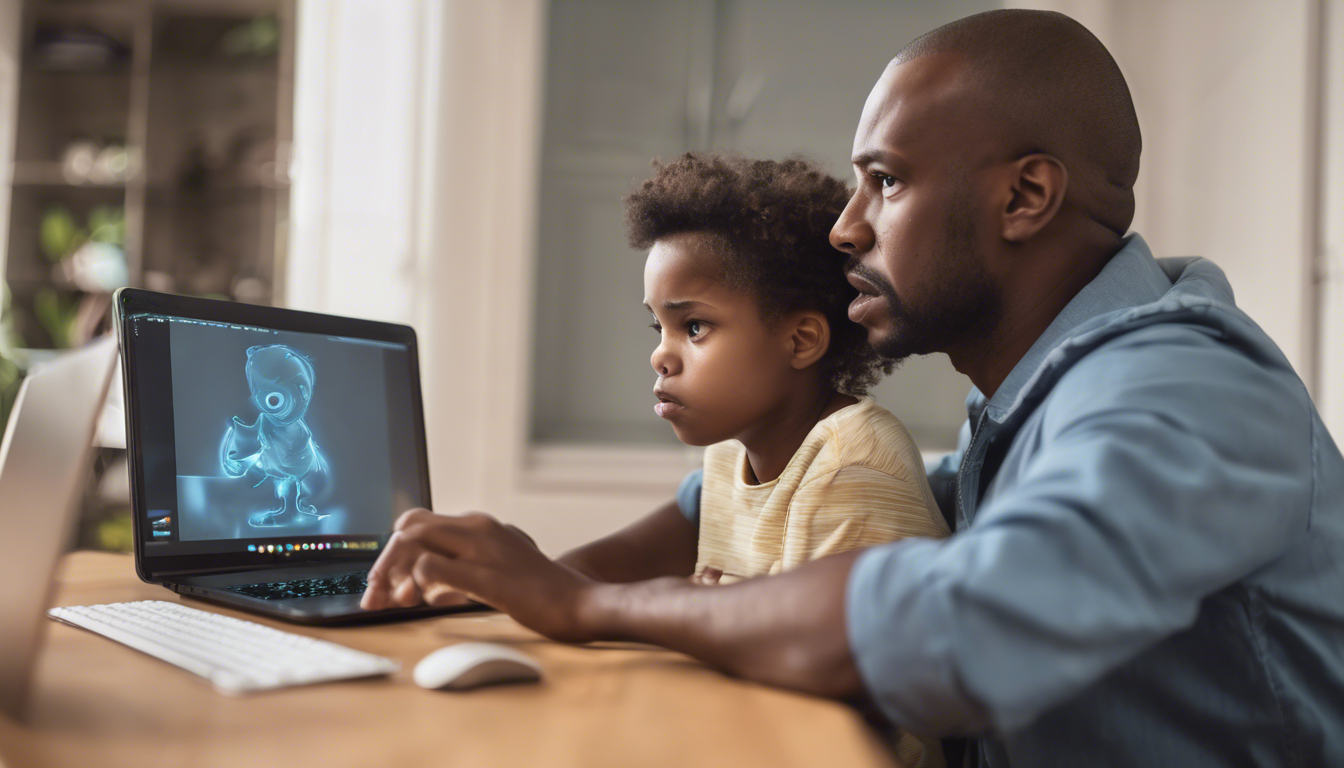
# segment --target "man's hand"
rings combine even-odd
[[[367,609],[450,603],[464,593],[511,615],[516,621],[550,638],[563,641],[628,640],[650,643],[681,651],[731,673],[760,682],[831,697],[852,697],[862,689],[849,649],[845,625],[845,586],[858,550],[823,558],[780,575],[750,579],[727,586],[706,586],[679,575],[626,584],[597,582],[547,558],[523,532],[480,513],[444,517],[422,509],[402,514],[384,552],[372,568],[362,606]]]
[[[518,622],[553,639],[572,642],[592,639],[580,622],[580,603],[593,581],[547,558],[525,533],[479,512],[458,516],[437,515],[423,508],[404,513],[396,523],[393,535],[368,575],[368,586],[360,606],[367,610],[420,605],[448,605],[460,599],[460,593],[510,614]]]

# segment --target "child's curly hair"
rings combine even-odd
[[[804,159],[790,159],[778,162],[707,153],[688,153],[669,163],[654,160],[655,175],[626,197],[626,218],[632,247],[648,250],[656,240],[683,233],[707,233],[724,241],[723,280],[729,286],[756,296],[764,322],[771,323],[799,310],[823,312],[830,326],[830,346],[821,361],[823,380],[837,391],[860,396],[892,370],[894,363],[881,357],[868,343],[866,329],[848,320],[847,308],[858,292],[846,281],[844,257],[829,244],[829,233],[851,196],[845,184]]]

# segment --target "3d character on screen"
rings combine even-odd
[[[263,528],[302,526],[326,517],[310,502],[325,489],[329,476],[329,469],[304,419],[313,395],[316,371],[309,360],[291,347],[283,345],[249,347],[245,370],[253,402],[261,413],[250,425],[238,416],[232,417],[221,446],[221,462],[226,476],[246,479],[258,486],[270,481],[278,504],[276,508],[252,512],[247,520],[252,527]]]

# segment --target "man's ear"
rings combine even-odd
[[[787,322],[792,367],[797,370],[802,370],[818,362],[826,353],[829,347],[830,337],[829,323],[823,313],[815,311],[807,311],[793,314]]]
[[[1023,242],[1032,238],[1052,220],[1062,205],[1068,185],[1068,171],[1062,162],[1049,154],[1031,154],[1020,159],[1012,165],[1010,197],[1002,217],[1002,237],[1011,242]]]

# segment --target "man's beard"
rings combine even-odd
[[[976,251],[976,230],[968,199],[962,195],[955,195],[948,215],[944,240],[933,257],[940,268],[933,276],[923,295],[903,301],[885,277],[859,262],[857,257],[851,256],[845,270],[871,282],[885,300],[890,320],[887,334],[872,346],[885,359],[898,362],[910,356],[946,351],[957,344],[986,338],[998,325],[1002,312],[1002,300]]]

